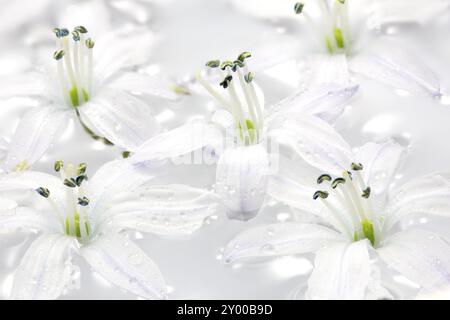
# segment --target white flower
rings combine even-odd
[[[338,157],[346,156],[345,151],[342,147],[343,141],[331,126],[323,120],[333,121],[341,114],[348,101],[357,90],[357,86],[342,86],[330,84],[312,88],[305,92],[298,92],[265,110],[263,94],[253,81],[254,74],[248,70],[247,63],[250,53],[244,52],[234,62],[209,61],[206,66],[217,70],[220,77],[216,85],[211,84],[198,73],[197,78],[199,82],[220,104],[222,108],[213,115],[210,123],[198,121],[151,139],[137,150],[131,161],[141,162],[147,159],[154,159],[156,154],[160,152],[166,156],[173,157],[207,146],[213,147],[215,156],[220,156],[217,165],[215,190],[228,208],[228,215],[232,218],[247,220],[255,216],[264,202],[269,173],[276,164],[277,150],[270,150],[268,139],[281,143],[311,164],[325,170],[335,170],[336,166],[328,161],[331,159],[323,156],[324,149]]]
[[[163,169],[162,162],[153,162],[151,168],[132,164],[124,160],[105,163],[90,180],[86,175],[86,164],[81,164],[76,167],[70,164],[65,165],[60,161],[55,162],[55,170],[60,172],[60,177],[33,171],[16,172],[2,175],[0,179],[1,202],[0,219],[0,233],[9,233],[21,229],[25,231],[36,230],[41,234],[32,244],[23,257],[15,274],[11,297],[15,299],[53,299],[63,294],[73,280],[71,274],[73,267],[70,256],[75,252],[84,258],[94,270],[110,282],[139,296],[152,299],[166,298],[167,294],[165,283],[157,266],[143,251],[126,237],[118,232],[122,230],[135,230],[167,236],[187,236],[202,226],[205,218],[215,213],[217,207],[211,199],[215,197],[208,192],[182,185],[143,185]],[[15,201],[17,191],[22,193],[31,190],[27,200],[37,200],[35,204],[26,206]]]
[[[38,104],[25,114],[19,123],[11,142],[5,165],[5,170],[23,169],[27,168],[40,159],[61,131],[66,127],[70,117],[79,119],[87,132],[96,139],[101,138],[127,150],[132,150],[159,131],[159,126],[152,114],[150,106],[131,93],[138,93],[172,99],[177,97],[159,78],[138,72],[132,68],[143,63],[148,59],[148,53],[153,41],[153,34],[141,29],[123,30],[106,35],[94,48],[94,41],[88,37],[86,28],[78,26],[71,33],[66,29],[55,29],[57,47],[52,68],[35,71],[25,74],[0,80],[1,84],[0,97],[5,98],[25,96],[34,99]],[[95,58],[94,51],[98,54]]]
[[[306,32],[302,33],[302,48],[314,48],[313,52],[306,50],[309,54],[298,54],[299,48],[291,46],[291,54],[284,54],[288,58],[296,57],[302,64],[301,72],[305,83],[323,83],[330,82],[346,84],[353,80],[351,76],[358,75],[378,81],[395,88],[417,94],[428,95],[435,97],[441,97],[440,83],[434,73],[414,53],[414,47],[417,43],[408,43],[397,37],[383,37],[367,27],[368,21],[375,25],[373,29],[389,23],[412,21],[421,21],[434,17],[442,10],[448,8],[449,4],[444,0],[436,0],[425,3],[421,1],[370,1],[370,2],[346,0],[325,0],[313,1],[308,0],[295,3],[293,17],[297,12],[297,17]],[[292,9],[293,5],[285,2],[285,13]],[[242,6],[260,6],[250,1]],[[285,39],[280,36],[280,46],[284,45]],[[273,3],[267,7],[280,6],[279,2]],[[275,52],[278,45],[271,42]],[[280,63],[279,59],[273,58],[273,63]],[[315,43],[308,43],[308,38],[312,38]]]
[[[274,198],[318,217],[317,222],[305,223],[291,221],[252,228],[236,236],[227,246],[224,253],[224,262],[233,262],[241,259],[315,252],[314,269],[308,281],[307,297],[314,299],[355,299],[389,297],[389,293],[380,282],[377,265],[381,260],[403,275],[429,291],[447,288],[450,284],[450,245],[442,236],[431,232],[414,229],[401,231],[395,227],[396,223],[411,214],[438,215],[450,218],[450,181],[448,175],[434,174],[412,180],[397,188],[388,188],[394,176],[403,154],[403,148],[391,141],[380,144],[368,143],[353,154],[354,162],[337,177],[326,174],[321,175],[313,185],[305,184],[306,176],[302,175],[303,181],[294,181],[292,170],[273,179],[269,191]]]

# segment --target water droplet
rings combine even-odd
[[[261,252],[265,254],[271,254],[275,253],[275,247],[273,245],[269,244],[264,244],[261,248]]]
[[[128,262],[131,264],[136,266],[139,265],[143,262],[143,258],[141,254],[138,252],[133,252],[135,253],[131,253],[128,257]]]

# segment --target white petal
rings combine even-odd
[[[62,294],[65,288],[71,282],[71,272],[70,253],[71,249],[76,247],[76,240],[67,236],[55,234],[44,234],[34,241],[22,259],[20,265],[15,274],[12,295],[12,299],[56,299]]]
[[[210,216],[216,214],[219,208],[219,200],[215,194],[207,190],[194,188],[183,185],[165,185],[163,186],[154,186],[146,187],[140,190],[136,190],[137,199],[132,201],[121,201],[113,205],[111,210],[105,212],[104,217],[109,225],[114,228],[119,228],[132,229],[155,234],[175,236],[191,234],[203,225],[205,219]]]
[[[98,169],[94,175],[89,180],[86,185],[86,192],[90,200],[90,207],[93,212],[97,209],[100,214],[102,212],[102,208],[108,205],[117,196],[122,192],[130,192],[136,189],[144,183],[154,178],[157,174],[161,172],[161,166],[164,162],[158,162],[137,164],[133,164],[126,160],[118,160],[108,162]]]
[[[287,222],[255,227],[241,233],[228,243],[223,254],[224,263],[230,263],[238,260],[252,258],[296,254],[314,252],[327,243],[338,241],[346,241],[341,235],[331,229],[314,224],[307,224],[292,222]]]
[[[1,136],[0,137],[0,162],[4,160],[7,154],[7,152],[9,148],[9,141],[5,138]]]
[[[5,233],[7,234],[12,233],[18,230],[25,231],[37,231],[35,230],[44,231],[57,231],[61,226],[56,218],[47,215],[30,208],[22,207],[18,207],[18,205],[15,201],[3,198],[0,198],[0,234]]]
[[[280,143],[287,145],[289,147],[309,164],[326,172],[332,174],[340,175],[343,170],[348,170],[353,157],[351,148],[337,132],[334,128],[324,121],[316,117],[303,114],[290,117],[280,116],[271,121],[268,135],[276,140]]]
[[[151,55],[151,50],[155,42],[155,35],[147,28],[135,28],[126,28],[98,37],[95,47],[94,52],[96,63],[95,73],[105,79],[119,71],[146,63],[149,59]]]
[[[428,0],[425,6],[423,1],[419,0],[398,0],[394,1],[390,0],[381,0],[370,3],[370,10],[372,13],[371,19],[373,24],[378,27],[391,24],[406,23],[420,23],[422,24],[428,22],[442,14],[450,9],[450,3],[446,0]]]
[[[393,181],[395,175],[399,167],[403,162],[406,151],[403,146],[392,140],[387,140],[383,142],[375,143],[371,142],[367,143],[355,150],[355,160],[364,166],[362,173],[367,183],[371,187],[371,191],[375,194],[380,194],[386,191],[389,186]]]
[[[40,187],[44,187],[49,189],[52,197],[55,197],[58,201],[64,197],[64,192],[63,185],[60,179],[55,176],[40,172],[34,171],[23,171],[21,172],[14,172],[6,174],[0,175],[0,191],[15,191],[34,190]]]
[[[353,85],[347,86],[329,83],[310,87],[307,91],[300,91],[295,93],[273,106],[270,111],[275,115],[279,112],[281,112],[285,115],[306,114],[316,116],[328,122],[333,122],[343,113],[344,109],[348,104],[350,100],[358,90],[358,86]]]
[[[144,94],[168,99],[172,100],[176,100],[179,96],[171,89],[171,85],[168,80],[161,77],[155,76],[151,76],[143,73],[133,72],[125,72],[118,78],[112,81],[108,86],[120,90],[128,91],[128,92]]]
[[[392,193],[389,204],[386,209],[388,213],[386,218],[385,227],[387,229],[391,228],[397,221],[409,215],[419,213],[427,215],[437,215],[446,217],[450,217],[450,176],[447,174],[433,174],[418,178],[413,179],[400,187]]]
[[[430,232],[419,230],[408,230],[396,234],[388,238],[382,247],[377,250],[380,256],[386,263],[412,281],[420,285],[428,290],[434,290],[443,289],[450,286],[450,246],[448,242],[436,235]]]
[[[355,242],[335,244],[320,250],[316,255],[313,271],[308,282],[308,289],[306,294],[309,299],[337,299],[341,300],[364,299],[370,279],[371,272],[367,240]]]
[[[255,216],[263,204],[265,198],[269,171],[269,157],[265,148],[261,145],[253,145],[255,146],[231,147],[226,149],[220,158],[217,165],[216,176],[216,191],[226,206],[228,210],[227,214],[232,218],[247,220]]]
[[[88,103],[79,108],[79,110],[82,120],[86,122],[96,132],[118,146],[129,150],[133,150],[137,147],[156,134],[160,130],[159,125],[153,116],[150,107],[141,100],[125,92],[118,90],[107,89],[105,88]]]
[[[44,96],[46,89],[46,78],[42,74],[35,72],[31,72],[18,75],[9,76],[0,77],[0,98],[6,98],[4,99],[20,96]]]
[[[139,296],[150,299],[162,299],[166,298],[167,293],[165,284],[159,269],[153,261],[137,246],[126,238],[122,236],[111,234],[106,234],[101,236],[93,243],[81,248],[80,253],[95,270],[97,272],[107,280],[117,286],[127,290]]]
[[[440,96],[440,84],[434,73],[424,64],[409,53],[398,52],[391,48],[384,48],[383,55],[367,54],[359,54],[350,60],[349,65],[351,71],[372,79],[379,81],[395,88],[405,90],[417,94],[430,95],[434,97]]]
[[[38,107],[26,113],[21,120],[11,140],[9,151],[4,165],[7,170],[13,170],[22,163],[26,163],[27,166],[31,166],[42,157],[61,131],[66,126],[68,117],[70,113],[66,111],[59,110],[55,108],[49,108]]]
[[[292,2],[285,0],[280,0],[276,1],[270,0],[248,0],[243,2],[238,0],[231,0],[232,5],[238,10],[250,15],[266,18],[287,18],[295,16],[293,10],[293,6]]]
[[[137,148],[130,160],[130,161],[134,163],[151,160],[158,159],[172,158],[186,154],[202,148],[208,145],[214,145],[222,140],[222,134],[214,126],[200,120],[198,121],[193,121],[187,124],[164,133],[162,133],[150,139]]]
[[[344,86],[350,86],[350,76],[347,59],[345,54],[337,54],[333,55],[325,54],[312,55],[303,63],[303,68],[307,70],[302,70],[305,75],[303,82],[311,86],[332,83]]]

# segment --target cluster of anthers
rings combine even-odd
[[[317,0],[316,2],[319,12],[319,16],[315,19],[307,12],[305,10],[305,2],[297,2],[294,7],[295,14],[302,14],[310,28],[315,32],[319,32],[320,42],[324,41],[327,51],[331,54],[338,52],[349,52],[351,42],[349,29],[348,6],[348,0],[333,0],[331,4],[326,0]]]
[[[94,42],[91,38],[87,38],[87,29],[82,26],[78,26],[70,33],[68,29],[64,28],[56,28],[53,30],[57,38],[57,49],[54,54],[54,58],[57,62],[57,69],[59,80],[64,98],[67,104],[76,108],[89,100],[92,92],[93,64],[93,52]]]
[[[55,162],[54,170],[59,173],[65,190],[65,210],[62,210],[52,198],[50,190],[44,187],[40,187],[36,190],[38,194],[47,199],[56,217],[60,222],[64,231],[67,235],[75,237],[82,243],[87,242],[90,236],[90,225],[88,217],[87,207],[89,204],[89,200],[84,194],[82,183],[88,179],[86,172],[86,164],[82,163],[75,167],[72,163],[65,166],[61,160]]]
[[[351,171],[344,171],[342,177],[338,177],[334,179],[328,174],[323,174],[318,177],[317,182],[319,184],[329,183],[327,190],[319,190],[314,193],[313,198],[315,200],[319,199],[329,211],[333,214],[337,221],[346,231],[355,242],[362,239],[367,239],[371,242],[372,246],[376,246],[379,241],[379,227],[375,218],[370,200],[371,188],[365,184],[361,174],[363,169],[363,165],[359,163],[351,163]],[[333,196],[334,199],[329,198]]]
[[[228,92],[228,98],[220,93],[215,89],[197,73],[197,79],[202,86],[226,108],[232,115],[234,119],[240,140],[246,145],[253,145],[259,142],[261,133],[264,123],[262,106],[257,96],[256,90],[253,81],[254,77],[253,73],[249,71],[245,60],[251,57],[250,52],[242,52],[235,61],[228,60],[221,62],[218,60],[207,61],[206,66],[213,69],[218,69],[222,80],[219,85]],[[234,84],[237,77],[239,85]]]

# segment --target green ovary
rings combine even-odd
[[[249,119],[246,119],[245,121],[247,126],[250,139],[250,143],[252,143],[256,141],[256,133],[253,122]],[[238,123],[239,132],[241,140],[244,140],[244,136],[242,127],[240,123]]]
[[[79,238],[81,238],[81,234],[79,218],[80,218],[79,213],[75,213],[75,235],[70,233],[69,221],[69,217],[66,217],[65,224],[65,230],[67,235],[74,236],[76,235]],[[89,228],[88,222],[86,220],[85,225],[85,227],[87,235],[89,236],[90,233]]]
[[[374,228],[372,223],[370,220],[364,219],[366,220],[361,221],[362,231],[364,235],[364,237],[368,239],[371,243],[373,247],[375,244],[375,239]]]
[[[344,49],[345,47],[344,39],[342,31],[340,28],[335,28],[334,31],[334,35],[336,42],[338,48],[340,49]]]
[[[73,107],[77,107],[81,105],[80,104],[78,93],[78,88],[75,86],[73,86],[69,92],[69,96]],[[88,93],[85,89],[81,89],[81,92],[84,100],[86,103],[89,99],[90,98]]]

